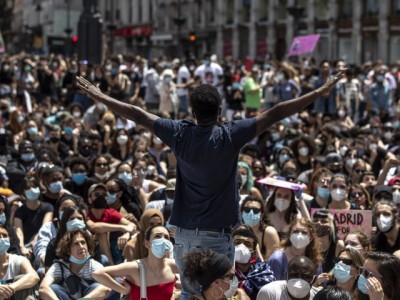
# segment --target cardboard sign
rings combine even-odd
[[[270,177],[266,177],[257,181],[258,182],[262,184],[289,189],[297,191],[301,189],[301,186],[298,184]]]
[[[372,211],[368,210],[341,210],[329,209],[328,211],[333,215],[335,224],[337,228],[337,236],[342,239],[349,233],[354,233],[358,231],[364,233],[367,237],[371,237],[372,225]],[[311,218],[313,218],[314,214],[321,209],[317,209],[311,208]]]
[[[319,33],[314,35],[300,36],[294,38],[292,42],[291,46],[289,50],[289,56],[295,56],[307,53],[311,53],[313,52],[320,37]]]

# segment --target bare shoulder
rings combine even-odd
[[[264,229],[266,230],[264,231],[267,236],[273,236],[278,235],[277,230],[272,226],[268,226]]]

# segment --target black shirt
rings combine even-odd
[[[384,233],[380,232],[377,233],[372,239],[372,244],[375,251],[387,252],[388,253],[393,254],[395,251],[400,250],[400,229],[399,231],[394,246],[390,246]]]

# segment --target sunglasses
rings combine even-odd
[[[357,172],[355,173],[361,174],[366,171],[364,170],[357,169],[353,171]]]
[[[345,264],[346,265],[351,266],[353,265],[353,261],[352,259],[348,259],[339,257],[335,257],[334,260],[334,262],[335,264],[341,262]]]
[[[360,197],[364,194],[361,192],[353,192],[349,195],[351,195],[351,197]]]
[[[366,278],[367,280],[369,277],[373,277],[377,279],[382,279],[382,277],[380,276],[376,276],[371,272],[362,267],[360,267],[359,272],[359,274]]]
[[[119,190],[109,190],[107,191],[111,194],[115,194],[119,192]]]
[[[244,212],[249,213],[251,212],[249,211],[253,211],[254,214],[257,214],[261,212],[261,209],[259,208],[254,208],[244,207],[243,210]]]
[[[101,192],[95,192],[95,197],[104,196],[102,197],[107,197],[107,193]]]
[[[104,166],[108,166],[108,163],[96,163],[96,166],[100,167]]]

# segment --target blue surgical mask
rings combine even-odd
[[[87,176],[85,173],[73,173],[71,178],[73,182],[79,186],[83,184],[86,180]]]
[[[0,238],[0,255],[1,255],[7,252],[10,247],[10,242],[9,238]]]
[[[34,160],[35,159],[35,155],[32,151],[32,153],[22,153],[20,156],[21,160],[26,162],[30,162]]]
[[[114,75],[118,73],[119,69],[120,68],[112,68],[111,70],[111,74]]]
[[[39,187],[35,187],[37,188],[32,188],[28,190],[25,191],[25,196],[28,201],[34,201],[38,199],[40,194],[40,190]]]
[[[38,133],[38,128],[36,127],[29,127],[27,131],[30,135],[37,135]]]
[[[362,275],[361,274],[358,278],[357,285],[358,290],[362,293],[367,295],[368,293],[367,285],[368,283],[367,279]]]
[[[75,229],[85,229],[86,227],[85,223],[81,220],[77,219],[72,219],[74,220],[69,220],[66,224],[66,228],[68,232],[70,232]]]
[[[18,123],[22,123],[25,119],[24,116],[21,115],[17,117],[17,121]]]
[[[132,181],[132,174],[129,172],[123,172],[118,174],[118,178],[124,181],[125,184],[130,185],[131,185]]]
[[[339,283],[344,283],[348,281],[351,277],[350,273],[351,271],[351,266],[347,265],[342,262],[337,262],[339,263],[335,264],[333,271],[333,274],[336,279]]]
[[[158,239],[154,239],[152,242],[151,247],[151,251],[155,257],[156,256],[158,258],[162,258],[172,251],[173,249],[173,244],[168,240],[164,238],[160,238]]]
[[[63,185],[61,181],[56,181],[58,182],[54,182],[49,185],[48,188],[51,193],[56,194],[60,192],[63,188]]]
[[[282,164],[291,158],[290,157],[288,154],[282,154],[280,155],[279,156],[279,163]]]
[[[329,189],[324,187],[318,187],[317,189],[317,193],[319,197],[326,199],[329,197],[330,193]]]
[[[249,213],[244,212],[243,211],[242,216],[244,223],[252,227],[253,226],[257,225],[260,221],[261,217],[261,213],[255,214],[254,213],[252,209]]]
[[[70,262],[73,263],[80,265],[81,265],[85,264],[87,260],[91,257],[89,253],[84,259],[78,259],[71,255],[69,259]]]
[[[117,193],[113,194],[112,194],[108,192],[107,195],[108,193],[108,201],[107,201],[110,205],[116,202],[117,198]]]
[[[3,224],[3,226],[6,222],[6,217],[4,213],[2,214],[0,214],[0,224]]]

